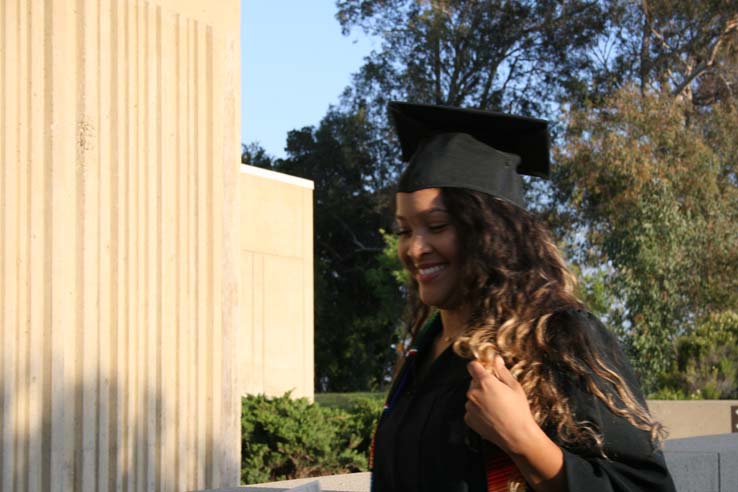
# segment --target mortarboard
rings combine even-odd
[[[400,140],[403,160],[410,163],[399,179],[398,192],[411,192],[426,188],[446,187],[465,188],[506,199],[524,208],[522,181],[520,174],[547,177],[549,170],[549,139],[546,121],[537,119],[471,109],[397,102],[390,102],[388,108]]]

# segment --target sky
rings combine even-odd
[[[242,99],[242,143],[258,142],[271,155],[283,158],[287,131],[318,124],[330,105],[338,102],[340,94],[350,82],[352,73],[357,71],[374,46],[373,41],[356,32],[344,37],[336,18],[335,0],[241,0],[241,77]]]

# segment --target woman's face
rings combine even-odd
[[[418,282],[420,299],[423,303],[443,309],[450,309],[457,306],[461,280],[461,268],[459,254],[460,249],[456,230],[443,202],[440,188],[429,188],[410,193],[396,193],[396,226],[399,237],[398,254],[405,267]]]

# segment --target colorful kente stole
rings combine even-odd
[[[373,473],[376,435],[378,429],[383,419],[391,410],[395,402],[405,389],[410,374],[417,363],[419,353],[427,349],[429,344],[426,334],[439,315],[435,313],[423,326],[411,347],[405,353],[405,361],[395,382],[390,390],[377,426],[372,437],[369,455],[369,468]],[[485,458],[486,488],[487,492],[507,492],[509,479],[520,477],[519,472],[508,455],[495,447],[495,452],[487,452]],[[372,472],[370,492],[382,492],[375,489],[373,476]]]
[[[498,449],[496,454],[488,454],[485,458],[485,468],[486,474],[487,492],[508,492],[508,484],[511,479],[520,477],[519,472],[514,464],[508,455]]]

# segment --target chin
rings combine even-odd
[[[425,304],[436,308],[445,310],[452,309],[460,303],[454,302],[447,297],[440,296],[424,295],[421,293],[419,296],[420,300]]]

